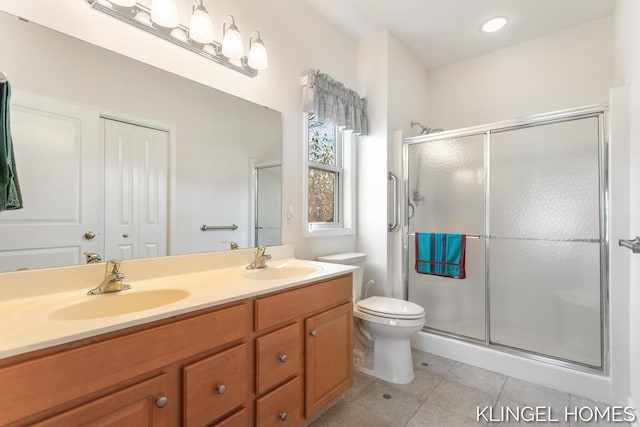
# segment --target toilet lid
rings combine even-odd
[[[364,299],[356,304],[359,310],[368,314],[401,319],[416,319],[424,316],[424,308],[418,304],[394,298],[375,296]]]

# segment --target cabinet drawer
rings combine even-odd
[[[296,323],[289,326],[285,327],[256,339],[256,393],[260,394],[287,379],[301,373],[302,361],[302,348],[301,327],[301,323]]]
[[[288,322],[305,314],[351,301],[352,297],[352,275],[350,274],[312,285],[288,291],[256,300],[255,304],[256,322],[256,332]]]
[[[247,345],[243,344],[189,365],[183,368],[184,422],[186,426],[202,426],[210,423],[236,408],[242,406],[247,398]]]
[[[3,422],[10,423],[28,416],[85,396],[151,371],[162,368],[178,361],[244,337],[246,333],[246,305],[239,305],[140,331],[116,338],[100,341],[0,369],[0,384],[11,384],[11,387],[0,387],[0,416]]]
[[[301,377],[297,377],[257,400],[256,409],[256,417],[257,425],[261,427],[278,426],[300,426],[304,420],[302,408],[303,400],[303,383]]]
[[[215,424],[213,427],[245,427],[249,426],[249,421],[248,417],[249,417],[248,413],[246,409],[243,409]]]

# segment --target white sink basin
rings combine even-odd
[[[289,279],[307,276],[308,275],[316,272],[320,269],[314,266],[306,265],[299,265],[285,264],[279,266],[271,267],[267,267],[263,269],[258,269],[244,275],[244,277],[254,280],[276,280]]]
[[[78,320],[98,318],[113,316],[146,310],[176,302],[186,298],[191,294],[188,291],[180,289],[156,289],[158,290],[138,291],[124,291],[98,295],[88,296],[81,302],[59,308],[50,314],[49,318],[55,320]]]

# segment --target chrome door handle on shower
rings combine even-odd
[[[392,213],[393,211],[393,216],[392,223],[388,225],[388,232],[392,231],[397,227],[398,223],[398,181],[396,176],[392,173],[388,171],[388,180],[391,180],[393,183],[393,208]]]

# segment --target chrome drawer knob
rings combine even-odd
[[[278,359],[279,359],[281,363],[285,363],[288,359],[288,356],[286,354],[282,354],[280,355],[279,355]]]
[[[279,418],[283,421],[285,421],[286,420],[288,416],[287,412],[283,412],[285,411],[279,413]]]
[[[218,384],[216,387],[216,391],[220,394],[224,394],[226,391],[226,385],[224,384]]]
[[[318,334],[317,330],[314,329],[310,331],[310,335],[314,337],[316,337]]]
[[[160,396],[156,398],[155,404],[157,408],[162,408],[166,406],[168,402],[168,398],[165,396]]]

